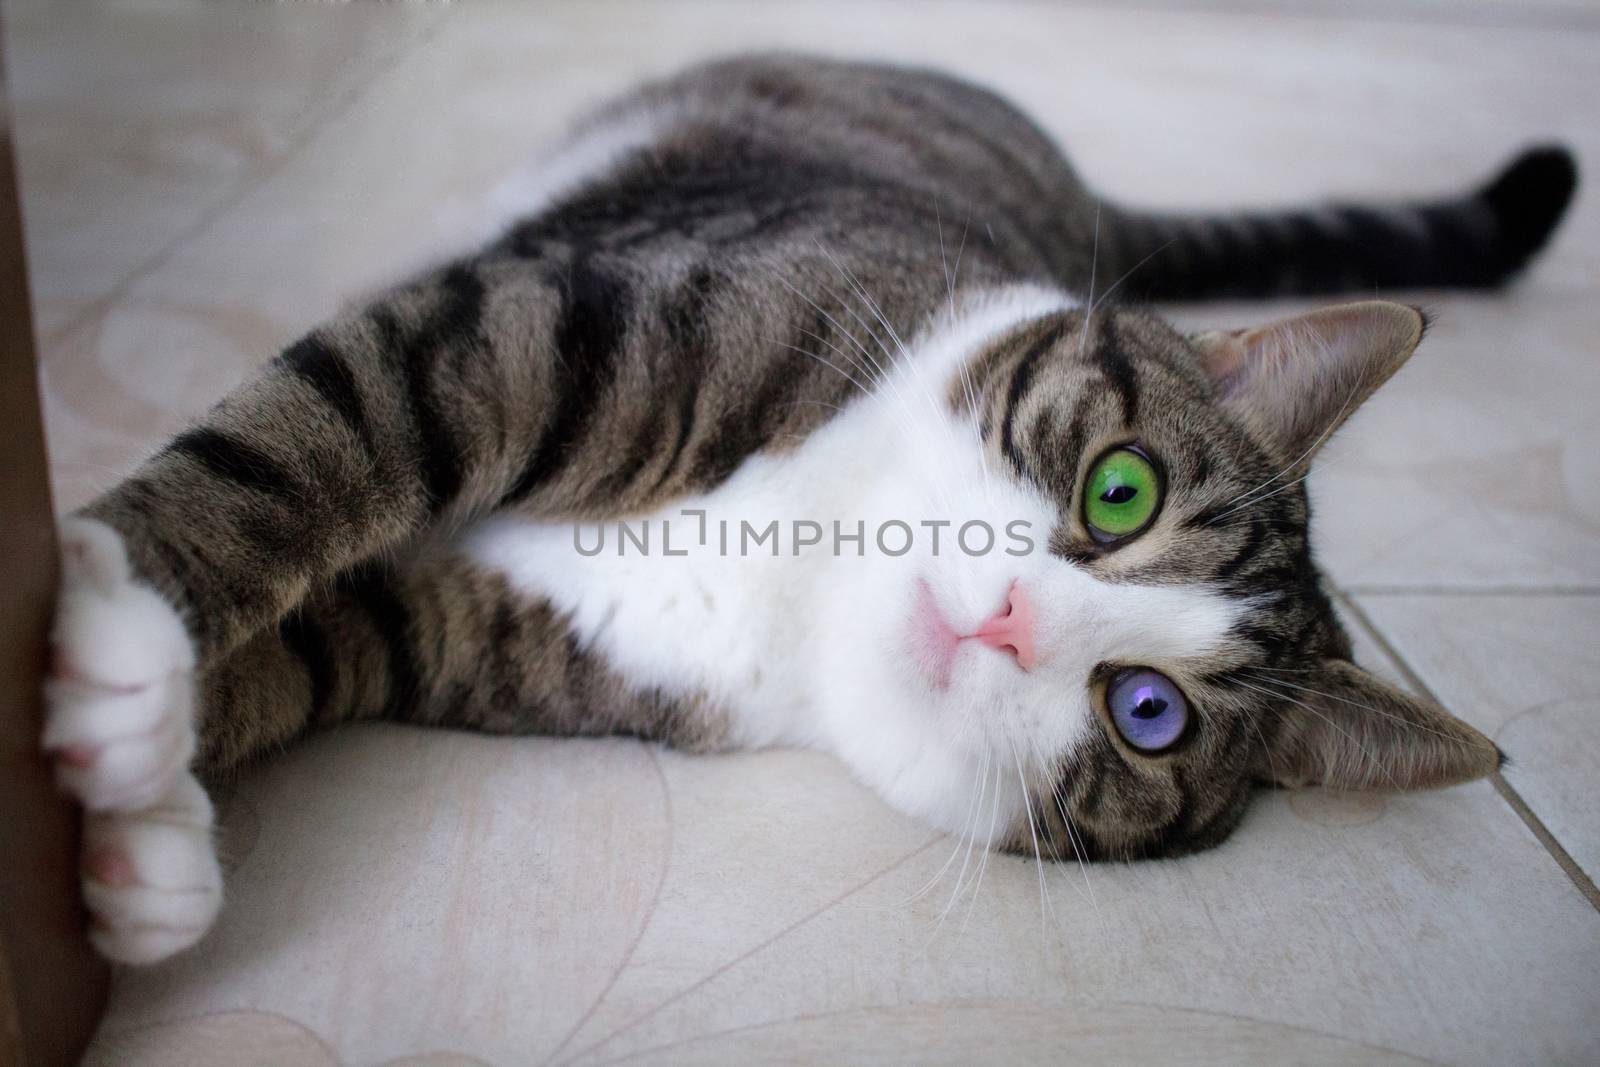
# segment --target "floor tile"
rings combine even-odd
[[[724,1060],[782,1039],[826,1061],[878,1046],[917,1058],[899,1026],[940,1016],[1021,1055],[1052,1040],[1078,1040],[1086,1063],[1122,1034],[1134,1050],[1224,1063],[1249,1048],[1269,1060],[1402,1062],[1407,1055],[1446,1063],[1582,1062],[1600,1055],[1588,994],[1600,977],[1600,918],[1486,782],[1408,798],[1265,792],[1226,846],[1182,861],[1080,869],[999,855],[963,866],[964,847],[886,809],[826,757],[780,752],[706,759],[619,741],[508,740],[366,726],[309,742],[245,779],[225,810],[230,899],[217,929],[193,952],[162,967],[120,972],[100,1048],[127,1049],[150,1026],[243,1026],[236,1013],[294,1024],[274,1040],[315,1038],[343,1061],[372,1062],[431,1049],[506,1064],[554,1054],[556,1062],[598,1063],[625,1056]],[[425,1013],[383,976],[433,991]]]
[[[1595,692],[1600,673],[1600,595],[1542,596],[1358,596],[1357,603],[1433,693],[1454,712],[1492,736],[1511,758],[1504,777],[1590,877],[1600,880],[1600,696]]]
[[[8,5],[8,67],[39,333],[47,362],[62,332],[82,319],[136,271],[226,203],[244,181],[282,157],[315,125],[347,102],[347,96],[413,43],[434,16],[420,8],[379,10],[365,5],[286,8],[274,5],[169,2]]]

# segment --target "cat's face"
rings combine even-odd
[[[1304,479],[1310,457],[1336,426],[1409,355],[1422,334],[1422,316],[1400,305],[1369,303],[1332,309],[1253,331],[1186,338],[1145,313],[1064,311],[1045,315],[985,345],[942,384],[952,420],[942,439],[925,441],[943,475],[906,488],[897,508],[950,520],[938,555],[923,551],[875,571],[857,606],[870,647],[856,665],[882,720],[909,723],[894,760],[863,751],[851,760],[894,800],[978,841],[1059,858],[1129,858],[1172,854],[1215,845],[1236,825],[1257,782],[1372,788],[1426,787],[1481,776],[1498,765],[1495,747],[1469,727],[1358,669],[1312,560]],[[959,527],[977,518],[997,533],[996,547],[982,553],[983,528],[958,543]]]

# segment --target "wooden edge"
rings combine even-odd
[[[11,130],[10,96],[5,92],[4,27],[0,21],[0,465],[0,662],[0,1033],[0,1064],[54,1065],[76,1063],[92,1034],[105,1002],[110,970],[85,940],[86,920],[77,880],[78,812],[56,790],[38,745],[42,715],[40,691],[56,580],[55,528],[39,400],[38,375]]]

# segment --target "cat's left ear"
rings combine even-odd
[[[1340,424],[1408,359],[1422,338],[1427,320],[1418,308],[1386,301],[1365,301],[1327,307],[1251,329],[1200,333],[1190,338],[1223,406],[1256,432],[1279,445],[1285,455],[1295,458],[1295,470],[1308,464],[1312,455]]]
[[[1287,786],[1319,784],[1335,788],[1391,791],[1441,787],[1483,777],[1497,770],[1502,754],[1489,738],[1436,705],[1413,696],[1348,661],[1328,659],[1309,673],[1293,675],[1280,686],[1264,680],[1260,688],[1273,690],[1280,697],[1276,730],[1264,730],[1268,748],[1258,752],[1254,767],[1259,778]]]

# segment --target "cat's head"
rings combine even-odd
[[[1427,324],[1416,308],[1371,301],[1332,307],[1254,329],[1185,336],[1142,311],[1056,310],[1004,330],[956,361],[939,398],[979,455],[973,467],[949,451],[940,484],[917,487],[910,497],[954,520],[939,556],[921,555],[910,567],[884,568],[859,601],[876,644],[858,663],[879,698],[872,714],[896,735],[865,736],[850,760],[890,798],[957,832],[1049,857],[1137,858],[1211,847],[1230,833],[1259,784],[1386,790],[1436,787],[1487,775],[1498,766],[1499,750],[1472,727],[1357,667],[1313,559],[1304,476],[1326,438],[1415,350]],[[991,551],[969,553],[954,546],[957,525],[976,516],[1001,538]]]

